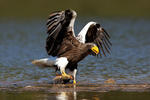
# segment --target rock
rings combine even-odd
[[[109,79],[104,82],[106,84],[116,84],[116,81],[112,79]]]
[[[70,80],[73,80],[73,77],[68,78],[70,77],[65,77],[61,75],[57,75],[59,76],[56,76],[53,80],[55,84],[65,84],[70,82]]]

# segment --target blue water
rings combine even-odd
[[[110,33],[111,37],[112,46],[111,55],[107,55],[107,57],[98,58],[91,56],[89,56],[85,59],[79,63],[77,77],[77,82],[81,84],[84,83],[94,83],[99,84],[104,83],[104,81],[111,78],[115,80],[119,84],[133,84],[146,83],[150,83],[150,24],[150,19],[134,19],[130,18],[110,19],[97,18],[93,20],[98,22]],[[45,20],[38,19],[40,20],[0,20],[0,86],[8,86],[16,84],[27,85],[25,84],[43,83],[47,83],[55,77],[55,73],[53,69],[49,68],[40,68],[36,66],[31,64],[31,60],[42,58],[48,57],[48,56],[45,50],[46,29]],[[82,18],[75,23],[75,32],[78,33],[86,23],[92,19]]]

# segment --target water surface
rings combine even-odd
[[[16,92],[18,93],[10,92],[0,92],[0,98],[3,100],[149,100],[150,96],[148,92],[142,92],[144,93],[138,92],[122,92],[116,91],[118,92],[101,92],[103,93],[97,92],[64,92],[52,93],[36,92]]]
[[[99,18],[94,20],[98,22],[111,34],[111,41],[113,45],[111,54],[106,57],[98,58],[92,57],[94,56],[89,56],[81,62],[79,64],[78,69],[77,80],[79,84],[88,83],[94,83],[99,84],[104,83],[104,81],[110,78],[114,79],[119,84],[133,84],[146,83],[150,83],[150,38],[149,40],[150,34],[150,20],[146,19],[134,19],[130,18],[114,19],[107,19]],[[45,20],[39,20],[26,20],[25,21],[21,20],[0,20],[0,87],[10,86],[14,86],[14,84],[25,85],[37,83],[50,83],[55,76],[54,70],[50,68],[40,68],[31,64],[32,59],[36,59],[48,57],[45,50],[45,40],[47,35],[46,32]],[[78,33],[86,23],[92,19],[82,18],[76,22],[75,27],[76,33]]]

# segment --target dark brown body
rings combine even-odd
[[[83,34],[81,31],[82,34],[78,34],[79,36],[81,35],[81,37],[76,37],[73,29],[74,23],[76,16],[76,15],[75,11],[71,10],[66,10],[64,11],[60,11],[52,13],[49,17],[47,23],[47,30],[48,36],[46,40],[46,50],[48,54],[54,57],[63,57],[67,58],[68,62],[67,67],[68,68],[71,70],[73,70],[77,68],[77,63],[82,60],[87,56],[90,54],[95,55],[93,56],[100,54],[98,55],[102,56],[102,52],[105,56],[105,50],[109,53],[110,46],[111,44],[109,40],[110,38],[109,34],[97,23],[95,22],[90,22],[86,25],[90,25],[88,27],[84,27],[88,30],[84,33],[84,37]],[[97,53],[93,51],[93,52],[91,51],[94,46],[97,46],[98,50],[99,48],[101,52],[99,52],[99,49]],[[80,41],[83,37],[85,41]],[[76,39],[78,38],[78,40]]]
[[[57,57],[66,57],[69,62],[68,66],[67,64],[67,69],[68,67],[71,71],[71,69],[74,70],[72,69],[77,68],[77,63],[82,60],[87,56],[90,54],[90,50],[88,49],[90,49],[92,45],[90,43],[89,45],[87,44],[80,43],[73,35],[69,35],[72,34],[71,31],[69,32],[67,32],[64,39],[63,39],[59,52],[58,50],[58,54],[59,56]]]

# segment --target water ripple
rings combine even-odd
[[[82,83],[83,82],[98,83],[102,83],[109,78],[115,79],[119,83],[150,83],[150,78],[149,80],[150,74],[150,38],[149,40],[150,34],[150,21],[141,19],[142,20],[124,19],[98,19],[99,22],[103,23],[103,25],[108,31],[111,35],[111,40],[113,45],[112,48],[112,53],[106,57],[96,59],[95,57],[89,56],[81,62],[79,63],[77,80]],[[45,27],[45,21],[40,21],[35,20],[31,21],[11,21],[7,22],[0,21],[0,86],[7,85],[3,83],[22,83],[47,82],[51,80],[55,75],[54,70],[50,69],[51,68],[45,69],[39,68],[31,64],[31,60],[46,57],[48,57],[45,50],[45,40],[46,36]],[[80,29],[85,23],[77,21],[78,27],[76,25],[78,33]]]

